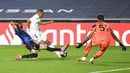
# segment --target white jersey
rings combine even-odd
[[[45,41],[47,40],[47,37],[42,33],[44,32],[40,31],[40,24],[37,23],[40,21],[41,21],[38,15],[36,13],[34,16],[29,19],[29,21],[31,21],[30,25],[30,29],[27,30],[28,33],[35,42],[38,43],[42,40]]]
[[[35,14],[35,15],[28,20],[31,21],[30,26],[30,30],[36,30],[36,31],[40,30],[40,24],[37,23],[40,21],[41,21],[38,15],[39,14]]]

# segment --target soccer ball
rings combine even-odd
[[[60,54],[62,57],[66,57],[67,56],[67,52],[66,51],[64,52],[61,51]]]

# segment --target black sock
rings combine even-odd
[[[35,58],[39,55],[37,54],[28,54],[26,55],[22,55],[21,59],[22,58]]]
[[[55,48],[47,47],[47,50],[51,52],[56,51],[61,51],[61,48]]]

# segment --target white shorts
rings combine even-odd
[[[47,37],[42,33],[44,32],[40,31],[32,30],[28,29],[27,32],[36,43],[39,43],[41,40],[46,41],[47,39]]]

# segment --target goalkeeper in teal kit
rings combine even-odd
[[[38,52],[41,50],[46,50],[51,52],[55,51],[66,52],[67,47],[68,49],[68,44],[66,45],[62,48],[52,48],[48,46],[49,42],[47,41],[46,41],[42,44],[38,44],[34,42],[30,36],[22,29],[22,25],[21,21],[17,21],[19,20],[11,22],[10,23],[12,26],[15,32],[15,33],[21,40],[25,46],[31,53],[30,54],[22,55],[16,57],[16,60],[21,60],[23,58],[34,58],[38,57]],[[62,56],[61,53],[59,56],[63,57]]]

